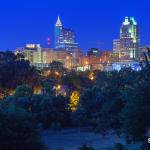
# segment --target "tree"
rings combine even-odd
[[[7,93],[3,95],[5,96],[10,95],[12,90],[15,90],[18,85],[27,84],[33,87],[34,87],[37,85],[39,85],[39,80],[41,79],[40,72],[35,69],[34,67],[30,66],[30,64],[29,62],[22,59],[21,56],[14,55],[14,53],[10,52],[0,52],[0,86],[2,91],[5,91],[2,93]]]
[[[45,80],[41,81],[41,86],[42,84],[43,91],[45,95],[50,96],[55,94],[53,90],[53,88],[55,84],[55,80],[51,79],[47,79],[49,80]]]
[[[46,150],[45,147],[41,141],[40,138],[36,125],[34,122],[34,118],[32,118],[32,116],[24,110],[16,107],[17,106],[11,105],[8,109],[1,111],[0,112],[0,121],[1,119],[0,126],[0,149],[3,150],[10,150],[8,149],[15,150]]]
[[[87,111],[83,108],[81,107],[79,108],[75,111],[71,113],[71,122],[73,126],[78,127],[84,127],[88,125],[88,120],[86,112]]]
[[[7,51],[5,52],[0,52],[0,64],[11,62],[14,62],[17,58],[11,51]]]
[[[21,85],[17,87],[15,95],[17,97],[31,97],[33,93],[32,88],[31,86],[27,85]]]
[[[43,128],[48,129],[46,128],[50,128],[51,125],[53,120],[52,119],[53,114],[52,111],[52,102],[53,96],[43,96],[37,95],[39,96],[33,96],[31,100],[31,110],[34,115],[35,115],[37,122],[42,124]]]
[[[49,128],[54,124],[60,124],[60,126],[64,127],[68,127],[70,123],[70,114],[68,106],[69,104],[69,98],[68,98],[61,96],[56,97],[54,96],[43,96],[38,95],[31,97],[31,111],[36,117],[36,121],[37,119],[38,123],[42,123],[43,127],[47,129],[48,128]]]
[[[79,107],[83,107],[81,108],[85,109],[86,113],[88,117],[88,118],[92,117],[93,114],[97,112],[99,112],[101,105],[103,94],[101,92],[100,88],[98,86],[94,86],[94,87],[86,89],[85,89],[81,95],[79,106]]]
[[[123,124],[123,129],[127,136],[129,140],[134,141],[143,139],[146,135],[147,130],[150,128],[150,119],[149,121],[150,113],[150,85],[149,74],[150,70],[148,69],[147,69],[140,72],[139,76],[136,81],[132,86],[128,87],[124,90],[123,98],[126,103],[126,104],[120,115],[120,119]]]
[[[54,97],[52,100],[52,118],[53,122],[57,122],[55,123],[59,122],[60,123],[62,127],[68,127],[71,123],[70,118],[69,103],[69,98],[67,97],[61,96],[57,96],[58,97]]]
[[[97,112],[95,115],[96,121],[95,119],[96,131],[99,132],[103,132],[113,129],[117,131],[120,129],[121,125],[119,118],[119,115],[123,107],[123,104],[121,100],[119,99],[110,99],[108,100],[102,104],[102,106],[98,114]]]
[[[53,61],[53,62],[49,64],[49,66],[50,70],[54,72],[54,71],[63,72],[64,72],[65,68],[64,69],[63,63],[55,61]]]

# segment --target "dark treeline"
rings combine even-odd
[[[91,72],[88,71],[83,73],[81,72],[69,71],[63,68],[62,64],[55,62],[51,63],[48,69],[40,71],[36,70],[35,68],[30,66],[29,62],[24,60],[22,55],[16,56],[10,52],[3,53],[0,53],[0,92],[1,96],[0,107],[0,150],[25,150],[29,149],[36,150],[42,150],[46,149],[40,139],[39,131],[46,129],[60,130],[64,128],[73,127],[91,127],[94,132],[106,134],[108,130],[114,130],[118,136],[124,136],[129,143],[141,141],[143,144],[142,149],[148,150],[149,148],[147,144],[148,132],[150,128],[150,68],[148,64],[144,66],[142,70],[138,72],[134,71],[129,68],[124,68],[119,72],[115,71],[111,72],[94,71],[91,78]],[[80,98],[75,110],[70,109],[70,96],[73,91],[78,91],[80,94]],[[60,84],[64,91],[57,91],[57,85]],[[38,95],[35,90],[37,87],[41,91]]]

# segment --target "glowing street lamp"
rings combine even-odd
[[[87,61],[86,60],[85,65],[88,65],[90,63]]]
[[[61,89],[61,85],[57,85],[56,89],[59,90]]]
[[[57,71],[55,71],[55,75],[59,76],[61,74]]]
[[[62,86],[59,84],[54,87],[54,88],[56,92],[56,96],[58,96],[61,90]]]
[[[93,81],[95,78],[94,77],[94,73],[92,72],[91,74],[90,72],[89,79]]]

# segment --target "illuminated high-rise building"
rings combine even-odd
[[[78,45],[75,41],[75,34],[73,30],[71,29],[69,29],[63,28],[62,33],[62,42],[61,40],[62,44],[61,42],[63,48],[67,49],[66,50],[71,52],[72,50],[78,48]]]
[[[70,52],[74,49],[78,48],[78,43],[75,42],[75,34],[73,30],[71,29],[63,28],[62,24],[59,17],[58,17],[55,27],[55,48],[58,49],[65,49]]]
[[[125,20],[122,25],[120,31],[120,41],[119,60],[122,61],[128,62],[131,61],[138,61],[140,57],[140,37],[139,28],[137,23],[133,17],[126,17]]]
[[[55,26],[55,48],[60,48],[60,44],[62,41],[62,24],[60,20],[59,15],[56,23]]]

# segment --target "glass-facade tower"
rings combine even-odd
[[[138,61],[140,57],[140,37],[138,25],[134,18],[132,17],[126,17],[125,20],[122,25],[120,31],[120,46],[119,57],[120,61]]]
[[[62,24],[59,17],[58,17],[55,27],[55,48],[58,49],[60,48],[65,49],[70,52],[72,52],[72,50],[78,48],[78,43],[75,42],[75,34],[72,29],[63,28]]]
[[[56,23],[55,26],[55,48],[59,48],[60,44],[62,40],[62,24],[60,20],[59,15]]]

